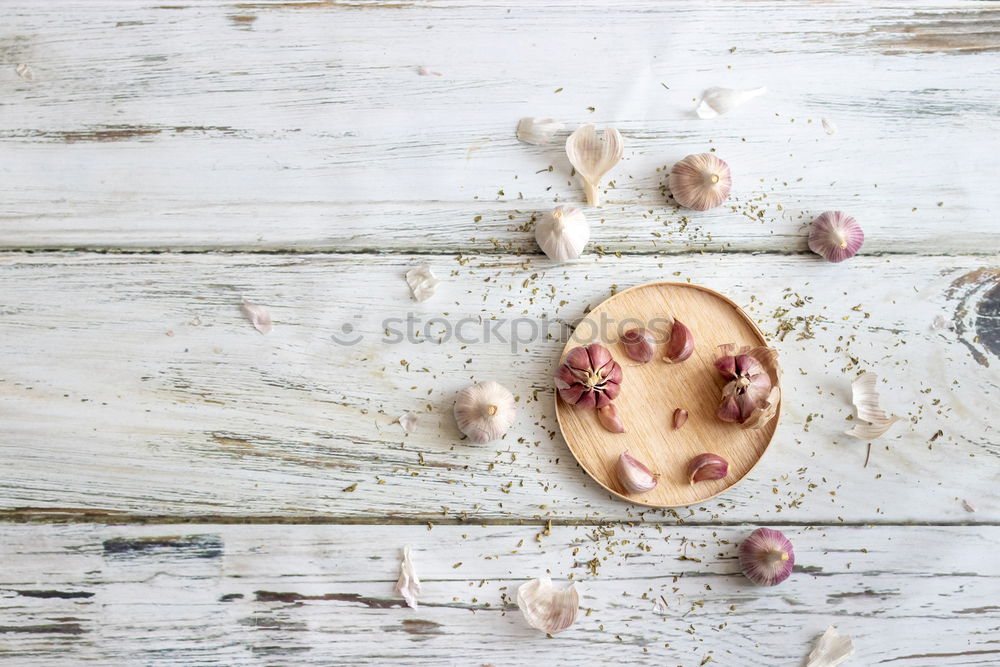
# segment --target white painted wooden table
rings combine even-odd
[[[995,182],[1000,162],[1000,6],[984,2],[503,2],[2,1],[0,13],[0,657],[6,664],[642,664],[801,665],[813,638],[831,624],[855,638],[857,665],[1000,664],[1000,443],[996,415],[1000,384],[1000,205]],[[567,328],[614,289],[660,279],[690,280],[724,292],[750,311],[781,351],[788,389],[776,442],[744,484],[701,506],[662,513],[613,500],[583,473],[556,432],[549,378]],[[628,145],[601,210],[592,210],[592,251],[580,261],[555,266],[538,253],[529,225],[534,213],[582,199],[560,146],[529,147],[514,140],[514,125],[527,114],[618,126]],[[690,153],[714,149],[732,164],[736,183],[731,206],[700,215],[678,210],[663,193],[663,167]],[[521,398],[521,418],[503,441],[479,447],[463,442],[449,415],[455,390],[485,378],[504,382]],[[440,340],[440,321],[413,343],[386,344],[383,321],[410,312],[420,317],[547,320],[554,338],[524,342]],[[586,611],[572,629],[552,640],[528,629],[510,602],[520,582],[542,574],[584,581]],[[734,547],[756,525],[778,526],[794,540],[799,561],[792,579],[773,589],[754,588],[738,573]],[[851,377],[865,369],[882,374],[885,407],[909,418],[871,448],[847,437]],[[808,221],[827,208],[852,211],[868,234],[861,256],[844,265],[826,265],[807,252],[803,232]],[[714,122],[694,118],[695,100],[712,85],[769,86],[771,93]],[[405,609],[392,590],[403,544],[412,544],[425,588],[421,610]],[[401,273],[425,261],[445,280],[435,300],[413,304]],[[268,306],[276,322],[272,334],[259,336],[237,310],[242,297]],[[405,437],[395,419],[408,410],[422,413],[418,431]]]

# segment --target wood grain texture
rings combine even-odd
[[[640,664],[697,665],[708,656],[711,664],[759,667],[801,664],[815,637],[831,624],[855,639],[855,665],[993,665],[1000,655],[994,639],[1000,615],[997,599],[1000,528],[966,529],[933,527],[784,529],[796,548],[797,568],[791,578],[775,588],[757,588],[740,575],[734,553],[751,527],[661,529],[650,525],[554,527],[543,535],[534,527],[503,527],[245,526],[7,526],[0,529],[0,619],[0,659],[23,665],[92,661],[101,664],[498,664]],[[541,575],[579,580],[584,592],[579,620],[569,631],[550,639],[528,627],[512,602],[519,584]],[[402,545],[410,544],[423,589],[418,610],[407,609],[393,590]],[[936,632],[914,632],[920,626],[937,628]]]
[[[720,498],[680,514],[687,521],[918,522],[996,522],[1000,516],[994,410],[997,358],[967,333],[934,328],[935,319],[959,319],[960,294],[998,281],[976,258],[860,258],[835,266],[814,258],[731,255],[668,258],[589,257],[564,265],[507,256],[474,259],[428,257],[22,254],[0,256],[0,355],[9,360],[0,387],[6,437],[0,442],[2,506],[186,516],[224,515],[431,520],[582,520],[637,518],[638,508],[611,498],[579,469],[558,433],[552,405],[552,373],[574,322],[614,290],[663,278],[695,282],[723,292],[749,312],[780,352],[786,394],[781,425],[766,457],[745,482]],[[493,379],[510,388],[520,400],[520,420],[502,441],[478,447],[462,440],[451,415],[455,393],[469,383]],[[862,369],[880,373],[884,408],[907,418],[875,444],[866,469],[866,443],[842,435],[851,425],[850,382]],[[432,301],[412,303],[402,273],[426,260],[445,281]],[[243,296],[270,309],[275,325],[268,337],[259,335],[238,311]],[[408,410],[421,414],[416,432],[406,437],[395,420]],[[647,512],[648,520],[676,520],[669,513]],[[980,509],[974,514],[961,509],[963,497]]]
[[[562,352],[563,356],[575,347],[593,342],[604,343],[622,367],[623,381],[614,405],[625,427],[625,433],[610,433],[602,427],[594,411],[572,407],[556,398],[555,412],[561,433],[573,455],[587,473],[605,489],[627,501],[655,507],[679,507],[703,503],[729,489],[743,479],[762,457],[777,428],[777,417],[759,429],[743,429],[737,424],[722,423],[716,416],[724,383],[714,366],[721,345],[733,344],[755,348],[768,343],[751,318],[723,295],[691,284],[660,282],[632,287],[605,300],[580,321]],[[652,362],[642,365],[628,359],[619,338],[627,329],[639,327],[656,332],[657,340],[668,341],[670,317],[688,325],[697,343],[691,357],[679,364],[663,364],[664,346],[659,346]],[[626,451],[658,474],[658,485],[646,493],[632,494],[622,484],[617,471],[618,458]],[[687,465],[694,456],[709,452],[724,456],[729,468],[725,478],[690,484]],[[679,408],[687,410],[689,419],[680,431],[672,428],[673,411]]]
[[[639,1],[617,6],[611,21],[603,1],[518,3],[183,2],[169,8],[150,2],[6,2],[0,33],[0,248],[292,249],[310,251],[472,252],[501,247],[531,255],[538,251],[524,228],[536,212],[582,198],[560,144],[536,148],[516,142],[513,128],[522,116],[554,116],[573,126],[585,122],[617,124],[626,139],[626,160],[611,174],[606,206],[593,212],[593,244],[609,252],[676,253],[704,250],[806,252],[802,226],[824,210],[849,209],[866,226],[866,253],[985,253],[1000,246],[998,195],[992,179],[1000,164],[991,138],[1000,134],[997,9],[979,2],[923,2],[903,4]],[[730,162],[735,178],[732,206],[701,214],[676,209],[663,191],[663,170],[685,155],[712,149]],[[699,95],[712,85],[770,86],[770,94],[723,118],[703,122],[692,113]],[[831,137],[820,126],[824,117],[840,129]],[[418,76],[420,65],[442,75]],[[18,74],[18,65],[30,67],[30,79]]]

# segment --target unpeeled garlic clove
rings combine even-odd
[[[693,334],[687,326],[675,319],[674,318],[671,330],[670,337],[667,343],[663,361],[670,363],[679,363],[684,361],[690,357],[694,349],[694,341]]]
[[[517,139],[524,143],[535,145],[544,145],[552,142],[555,134],[563,130],[565,126],[563,123],[551,118],[542,118],[527,117],[520,119],[516,131]]]
[[[742,573],[755,584],[763,586],[772,586],[780,583],[789,577],[793,570],[795,560],[793,547],[788,538],[779,531],[762,527],[757,529],[741,543],[738,554]]]
[[[656,339],[652,332],[642,328],[635,328],[627,331],[622,335],[620,341],[628,357],[633,360],[643,364],[649,362],[654,356],[656,343]]]
[[[704,453],[693,458],[688,464],[687,470],[689,483],[693,484],[700,481],[715,480],[724,478],[728,471],[728,463],[725,459],[718,455],[713,453]]]
[[[583,179],[587,203],[592,206],[600,206],[600,180],[623,158],[623,141],[618,129],[608,127],[604,129],[603,139],[599,139],[594,125],[586,124],[574,131],[566,141],[566,152],[570,162]]]
[[[748,101],[766,93],[768,88],[764,87],[747,90],[742,90],[718,87],[713,87],[706,91],[696,110],[697,115],[702,119],[710,119],[729,112]]]
[[[639,460],[625,452],[620,455],[616,467],[616,471],[619,481],[628,493],[646,493],[657,486],[657,474],[653,472]]]
[[[811,251],[834,263],[841,262],[854,256],[861,247],[864,241],[864,232],[854,217],[840,211],[828,211],[823,213],[814,220],[811,227],[808,240],[808,245]]]
[[[517,409],[516,402],[511,392],[498,383],[490,381],[473,385],[460,392],[455,402],[454,411],[456,422],[460,430],[473,442],[480,444],[501,438],[515,420]]]
[[[597,410],[598,418],[602,426],[608,431],[612,433],[624,433],[625,431],[622,421],[613,402],[602,407]]]
[[[553,211],[543,214],[536,224],[535,235],[538,245],[549,258],[556,261],[563,261],[580,257],[589,239],[590,233],[589,225],[582,211],[574,207],[566,206],[558,206]]]
[[[703,211],[719,206],[728,198],[732,184],[731,172],[727,163],[710,153],[689,155],[674,165],[668,179],[668,186],[674,198],[680,205],[694,210]]]
[[[525,619],[531,627],[553,635],[569,628],[576,619],[580,603],[580,597],[576,582],[561,590],[555,588],[549,577],[541,577],[522,584],[517,590],[517,604]]]
[[[678,430],[684,425],[688,418],[688,411],[681,408],[676,408],[673,414],[673,429]]]

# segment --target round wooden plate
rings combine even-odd
[[[630,502],[655,507],[673,507],[697,504],[718,495],[742,480],[762,457],[776,429],[780,412],[761,429],[743,429],[739,425],[720,421],[715,415],[725,382],[714,367],[719,345],[730,343],[754,346],[767,345],[764,335],[741,308],[717,292],[691,284],[661,282],[632,287],[605,300],[580,323],[562,353],[594,341],[604,344],[623,368],[623,380],[620,393],[614,402],[627,432],[612,434],[601,427],[594,410],[576,408],[556,398],[556,418],[572,453],[589,475],[610,492]],[[662,344],[651,362],[642,365],[628,358],[618,340],[621,333],[657,318],[675,317],[691,329],[696,350],[684,363],[672,364],[662,362]],[[657,487],[645,494],[628,494],[618,481],[614,468],[621,453],[627,451],[660,475]],[[689,484],[685,468],[692,457],[707,452],[719,454],[729,462],[728,474],[724,479]],[[672,414],[677,407],[688,410],[689,418],[680,430],[672,430]]]

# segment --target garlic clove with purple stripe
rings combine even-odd
[[[841,211],[828,211],[823,213],[814,220],[811,227],[808,240],[808,245],[811,251],[834,263],[841,262],[854,256],[861,247],[864,241],[864,233],[855,218]]]
[[[756,529],[739,547],[739,559],[742,573],[754,583],[761,586],[771,586],[779,584],[789,577],[792,572],[795,561],[794,551],[791,543],[786,536],[779,531],[764,527]]]

